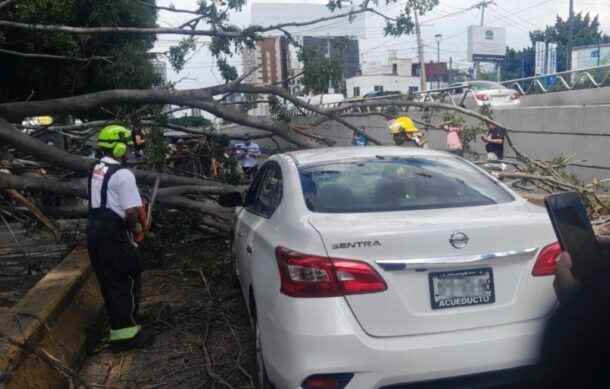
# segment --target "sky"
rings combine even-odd
[[[441,33],[443,37],[440,43],[440,58],[442,62],[452,59],[455,67],[466,70],[471,64],[467,59],[467,26],[481,24],[481,10],[470,8],[479,1],[472,0],[440,0],[439,5],[420,18],[425,61],[436,60],[437,48],[434,36]],[[507,45],[516,49],[531,46],[528,32],[554,24],[557,15],[567,19],[569,8],[569,0],[495,0],[493,4],[486,8],[484,17],[485,25],[506,28]],[[383,32],[384,21],[380,16],[369,14],[365,16],[366,39],[360,39],[360,51],[361,61],[385,62],[389,50],[397,50],[398,57],[418,58],[415,34],[398,37],[384,37]],[[189,56],[190,60],[179,74],[168,68],[168,77],[170,81],[179,81],[176,87],[180,89],[188,89],[204,87],[222,83],[222,79],[216,70],[213,58],[208,53],[206,43],[208,38],[198,38],[198,47],[197,52]],[[592,16],[599,15],[601,30],[610,35],[610,7],[603,7],[605,0],[574,0],[574,12],[589,12]],[[163,27],[176,27],[193,17],[192,15],[161,11],[158,18],[158,24]],[[232,23],[239,26],[248,26],[251,22],[250,0],[242,12],[233,14],[230,19]],[[172,4],[179,9],[195,9],[197,0],[157,0],[158,6],[168,6]],[[166,51],[170,45],[177,43],[183,37],[168,35],[160,35],[155,51]],[[388,16],[396,15],[405,0],[399,0],[396,5],[381,5],[376,8]],[[229,62],[241,70],[241,59],[237,53]],[[299,2],[325,3],[323,0],[298,0]],[[297,0],[271,0],[274,2],[288,2]]]

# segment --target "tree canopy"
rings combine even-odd
[[[533,76],[535,71],[534,67],[535,55],[534,46],[537,41],[557,43],[558,47],[557,52],[557,72],[565,71],[568,67],[566,62],[567,60],[569,33],[569,18],[564,19],[557,15],[554,25],[548,26],[543,30],[536,30],[529,33],[532,46],[519,50],[507,47],[506,56],[502,65],[502,78],[506,80],[524,77]],[[610,36],[604,34],[600,31],[599,16],[592,17],[588,12],[584,14],[581,12],[574,15],[573,24],[573,38],[572,47],[591,45],[610,42]]]
[[[148,52],[153,46],[156,39],[154,34],[133,35],[129,34],[79,35],[62,32],[48,32],[0,27],[0,86],[0,101],[41,100],[51,98],[71,96],[107,89],[126,88],[149,88],[158,83],[159,79],[154,73]],[[1,20],[25,24],[63,25],[96,27],[107,26],[130,26],[148,28],[156,26],[155,0],[110,0],[106,1],[90,0],[30,0],[14,2],[2,11]]]

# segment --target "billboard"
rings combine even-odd
[[[572,51],[572,69],[576,70],[599,66],[610,65],[610,44],[602,44],[596,45],[578,47],[574,47]]]
[[[546,43],[538,40],[535,44],[535,75],[541,75],[546,74],[545,64],[546,50]]]
[[[253,2],[251,6],[252,18],[253,25],[268,26],[283,23],[301,23],[321,18],[330,17],[340,14],[349,12],[349,8],[337,9],[332,13],[325,4],[299,3],[273,3]],[[297,36],[327,37],[328,36],[350,36],[363,39],[366,38],[365,17],[366,13],[362,13],[354,16],[354,20],[350,23],[347,17],[299,27],[287,27],[284,29],[291,34]],[[264,34],[270,36],[279,36],[284,35],[282,31],[277,30]]]
[[[552,74],[557,73],[557,47],[558,47],[557,43],[548,43],[547,50],[547,69],[546,74]]]
[[[505,29],[500,27],[476,26],[468,26],[468,59],[472,61],[491,62],[503,61],[506,51],[506,36]]]
[[[558,46],[557,43],[546,43],[538,40],[535,44],[535,74],[536,76],[540,75],[553,74],[557,72],[557,50]]]

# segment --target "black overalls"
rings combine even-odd
[[[89,256],[100,286],[110,320],[111,329],[109,338],[111,342],[131,339],[137,335],[140,330],[137,317],[141,288],[141,282],[140,275],[142,270],[140,256],[137,247],[133,244],[132,235],[127,224],[123,218],[107,207],[108,183],[113,174],[124,167],[117,164],[105,164],[108,168],[103,180],[101,190],[101,202],[99,208],[92,208],[91,184],[93,169],[89,172],[88,180],[89,210],[87,230],[87,240]]]

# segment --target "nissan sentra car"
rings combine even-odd
[[[448,380],[517,379],[522,371],[535,362],[544,324],[555,303],[552,280],[554,261],[560,250],[545,210],[529,202],[478,167],[452,154],[425,149],[388,147],[363,147],[297,151],[272,156],[264,164],[243,198],[237,193],[220,196],[221,206],[237,206],[232,234],[235,277],[242,289],[255,331],[260,382],[268,380],[279,389],[345,388],[350,389],[388,388],[411,383],[435,383]]]

